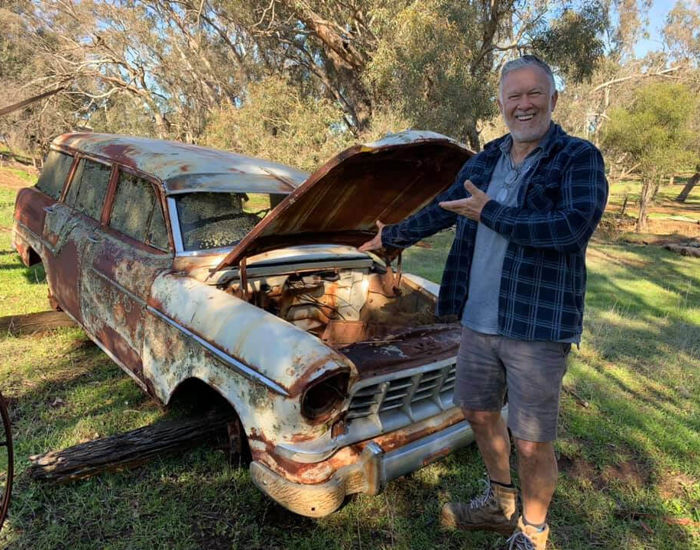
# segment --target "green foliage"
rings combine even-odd
[[[479,40],[478,12],[470,2],[456,3],[445,0],[430,0],[411,3],[403,9],[381,12],[379,33],[382,38],[376,52],[367,67],[366,76],[378,104],[390,106],[408,121],[413,128],[429,129],[457,137],[466,142],[470,131],[478,121],[489,118],[496,113],[492,99],[494,92],[494,77],[486,79],[471,74],[469,68],[478,52],[475,45]]]
[[[128,95],[121,94],[113,96],[98,108],[91,109],[86,121],[94,131],[99,132],[139,136],[152,136],[157,135],[158,131],[152,112],[140,101]]]
[[[613,108],[609,114],[610,119],[604,130],[603,145],[607,151],[627,154],[631,162],[639,164],[642,178],[655,178],[671,174],[676,170],[693,161],[697,152],[692,149],[694,136],[691,130],[691,124],[700,114],[698,110],[700,105],[696,96],[688,87],[682,84],[654,82],[638,89],[630,106]]]
[[[591,78],[598,62],[604,52],[604,46],[601,37],[608,24],[607,13],[599,2],[587,2],[577,11],[566,7],[553,21],[550,27],[546,29],[533,40],[532,46],[534,51],[541,54],[544,59],[559,67],[562,73],[570,77],[576,82]]]
[[[342,111],[328,100],[302,96],[297,88],[285,81],[276,77],[271,77],[249,85],[247,98],[241,107],[225,106],[215,112],[208,124],[204,144],[280,162],[310,171],[351,143],[352,137],[344,121]]]
[[[688,1],[678,0],[669,14],[667,20],[667,24],[664,30],[664,34],[665,40],[674,58],[682,60],[685,59],[692,60],[697,68],[700,57],[700,12],[697,0],[690,0]]]

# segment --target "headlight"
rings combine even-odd
[[[326,420],[334,411],[338,409],[347,396],[348,383],[349,379],[349,372],[342,372],[331,375],[313,383],[303,394],[301,400],[301,412],[303,416],[310,420],[318,422]]]

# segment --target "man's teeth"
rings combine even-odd
[[[527,115],[516,115],[516,118],[520,121],[527,121],[533,118],[534,114],[529,114]]]

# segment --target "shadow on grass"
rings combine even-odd
[[[39,263],[29,267],[25,266],[16,252],[11,250],[2,250],[0,253],[0,271],[21,271],[26,281],[31,284],[42,284],[46,283],[46,276],[43,264]]]

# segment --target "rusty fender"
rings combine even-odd
[[[234,407],[250,440],[252,453],[265,452],[265,444],[255,438],[255,433],[274,443],[291,442],[294,437],[317,438],[330,430],[330,422],[312,424],[300,414],[300,396],[308,384],[332,372],[350,371],[351,381],[356,378],[356,369],[351,362],[324,344],[319,339],[259,308],[197,280],[169,273],[158,276],[152,285],[145,325],[143,357],[143,375],[152,384],[158,397],[166,403],[179,383],[191,378],[200,379],[221,393]]]

